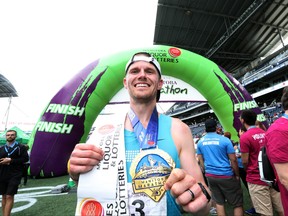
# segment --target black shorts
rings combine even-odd
[[[224,205],[225,203],[225,199],[231,205],[235,208],[243,205],[243,194],[241,186],[241,181],[236,179],[235,177],[223,178],[217,178],[208,176],[207,178],[209,185],[209,187],[212,193],[212,198],[216,203],[220,205]]]
[[[12,195],[17,194],[19,185],[21,182],[21,178],[17,177],[12,177],[12,178],[2,181],[0,181],[0,194],[3,195]]]

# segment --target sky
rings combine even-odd
[[[153,42],[158,0],[106,0],[102,1],[98,0],[51,0],[47,1],[31,0],[16,0],[12,1],[0,1],[0,73],[10,81],[18,93],[18,97],[13,97],[9,106],[9,98],[0,98],[0,132],[13,126],[18,126],[23,130],[32,130],[40,115],[47,104],[60,89],[76,74],[92,62],[102,57],[135,48],[143,48],[152,46]]]

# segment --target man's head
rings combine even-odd
[[[125,80],[127,76],[127,74],[134,74],[140,73],[140,70],[141,62],[148,63],[150,65],[147,70],[147,73],[144,74],[150,74],[151,70],[151,67],[149,70],[149,67],[153,66],[154,70],[157,71],[158,77],[160,81],[161,86],[157,89],[157,93],[156,100],[158,102],[160,98],[160,92],[163,82],[163,81],[161,78],[162,74],[161,72],[161,68],[159,62],[148,53],[146,52],[141,52],[134,54],[131,59],[127,62],[125,70],[126,75]],[[124,80],[124,84],[125,86],[125,82]],[[149,76],[150,75],[146,76],[149,77]]]
[[[17,132],[14,130],[7,130],[6,135],[6,141],[10,143],[13,142],[15,141],[13,140],[15,140],[17,136]]]
[[[223,135],[228,138],[231,139],[231,133],[227,131],[226,132],[225,131]]]
[[[205,122],[205,128],[206,132],[216,132],[217,122],[213,119],[207,119]]]
[[[283,93],[281,99],[281,101],[283,108],[285,111],[288,110],[288,86],[283,89]]]
[[[250,110],[246,110],[242,111],[240,118],[241,123],[244,125],[246,123],[248,126],[255,125],[257,119],[257,115],[254,111]]]

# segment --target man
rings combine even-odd
[[[205,184],[200,168],[196,160],[193,138],[189,127],[178,119],[172,118],[158,113],[156,109],[156,103],[159,99],[160,93],[163,83],[161,76],[161,69],[159,63],[147,53],[136,53],[126,65],[126,74],[123,80],[124,87],[127,89],[130,97],[130,110],[126,116],[124,124],[125,128],[124,133],[124,139],[125,153],[130,157],[125,159],[127,169],[131,172],[126,172],[127,182],[127,189],[129,194],[127,211],[135,215],[155,215],[181,215],[183,211],[195,213],[199,215],[207,215],[210,207],[210,199],[209,190]],[[79,174],[88,172],[103,160],[104,153],[102,149],[91,144],[77,144],[72,153],[68,165],[68,170],[72,179],[79,180]],[[166,180],[162,182],[153,182],[163,188],[153,192],[153,196],[148,196],[149,192],[147,188],[143,188],[143,192],[136,192],[135,184],[137,178],[133,168],[139,165],[138,161],[146,160],[146,156],[149,160],[138,170],[146,171],[149,169],[157,176],[164,173],[155,173],[155,168],[161,167],[170,162],[175,163],[175,168],[170,171]],[[161,162],[156,160],[166,157],[167,152],[170,159]],[[163,193],[160,200],[154,201],[153,198],[157,197],[158,193]],[[145,175],[143,182],[151,181]],[[135,186],[132,191],[132,184]]]
[[[28,176],[28,172],[30,164],[30,161],[29,159],[28,161],[24,163],[23,172],[23,176],[22,174],[23,180],[23,186],[26,186],[27,184]],[[27,153],[29,157],[30,160],[30,158],[30,154],[29,145],[27,144],[23,145],[26,147]]]
[[[217,122],[213,119],[209,119],[205,121],[205,127],[207,134],[198,141],[197,148],[197,153],[199,160],[200,166],[205,170],[205,174],[207,178],[209,187],[212,193],[212,198],[216,205],[217,215],[226,215],[225,208],[225,203],[226,201],[233,206],[234,210],[234,215],[243,215],[243,195],[240,182],[238,165],[233,146],[230,139],[216,132]]]
[[[0,192],[2,196],[2,210],[3,216],[10,216],[11,212],[14,202],[14,195],[17,194],[19,184],[20,184],[22,176],[24,163],[28,161],[28,157],[27,150],[25,146],[21,145],[16,141],[17,133],[15,130],[8,130],[6,133],[6,137],[7,143],[0,148]]]
[[[275,173],[277,178],[280,191],[281,198],[284,210],[286,216],[288,215],[288,171],[287,173],[288,167],[288,87],[283,88],[283,93],[281,99],[282,106],[285,112],[284,114],[271,125],[266,133],[265,137],[267,142],[266,146],[267,146],[268,157],[269,157],[271,163],[273,164]]]
[[[248,184],[249,192],[253,205],[257,213],[261,215],[273,215],[273,207],[278,214],[279,215],[283,215],[283,208],[280,201],[280,195],[277,191],[270,187],[264,182],[260,180],[260,176],[258,164],[258,157],[260,149],[265,143],[265,132],[263,129],[256,127],[255,122],[256,124],[257,115],[254,111],[250,110],[244,110],[241,114],[240,118],[241,124],[245,127],[247,131],[240,136],[240,140],[241,156],[243,165],[246,172],[246,180]]]

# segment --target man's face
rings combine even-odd
[[[6,139],[8,142],[12,142],[16,139],[16,135],[15,132],[7,132],[6,135]]]
[[[157,90],[161,89],[163,84],[163,80],[161,79],[157,70],[153,64],[143,61],[137,61],[132,64],[127,72],[126,76],[123,81],[124,87],[128,90],[130,97],[134,99],[149,100],[156,98]]]
[[[240,115],[239,119],[242,125],[244,125],[244,120]]]

